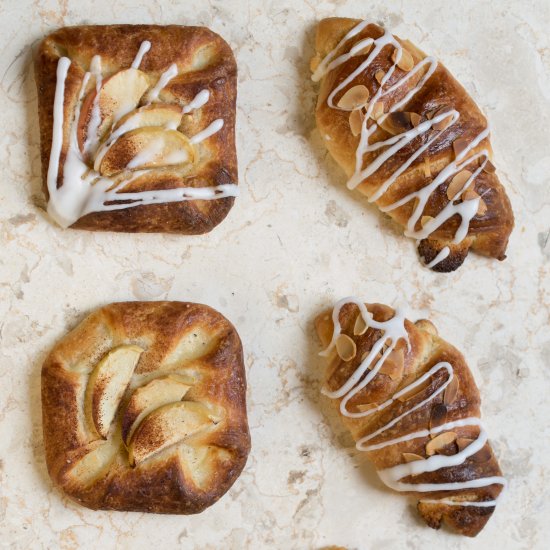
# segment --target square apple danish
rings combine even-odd
[[[53,481],[72,499],[92,509],[184,514],[198,513],[218,500],[232,485],[244,467],[250,448],[246,409],[246,384],[241,341],[233,325],[218,312],[204,305],[178,302],[130,302],[112,304],[94,312],[56,345],[42,367],[42,401],[44,441],[48,471]]]
[[[41,142],[43,183],[48,202],[48,214],[61,226],[81,229],[129,232],[159,232],[197,234],[208,232],[224,219],[233,204],[237,191],[237,164],[235,144],[236,63],[231,49],[222,38],[207,28],[195,27],[139,25],[64,27],[43,39],[35,60]]]

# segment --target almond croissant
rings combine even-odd
[[[358,449],[366,452],[384,483],[394,490],[408,494],[419,500],[417,509],[430,527],[439,528],[444,521],[453,529],[466,536],[475,536],[484,526],[493,512],[499,495],[505,482],[480,420],[480,396],[472,375],[462,355],[452,346],[439,337],[434,325],[426,319],[413,323],[405,319],[401,311],[378,304],[365,305],[356,298],[350,297],[337,302],[332,315],[325,313],[316,318],[316,328],[330,362],[325,377],[323,393],[332,399],[344,423],[356,440]]]
[[[495,168],[490,161],[492,155],[487,121],[464,89],[435,58],[429,57],[409,42],[400,39],[376,25],[352,19],[330,18],[319,22],[316,40],[316,56],[312,59],[313,80],[321,82],[316,112],[317,124],[327,148],[349,177],[348,187],[360,191],[405,229],[405,235],[417,239],[419,252],[430,269],[442,272],[454,271],[462,264],[470,248],[481,254],[503,260],[513,224],[513,215],[508,198],[495,173]]]

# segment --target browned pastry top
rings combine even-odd
[[[140,25],[110,25],[70,27],[60,29],[44,39],[39,48],[35,61],[41,140],[41,149],[44,190],[49,198],[47,176],[54,129],[54,100],[57,81],[56,72],[60,58],[67,57],[72,61],[65,81],[63,105],[63,142],[59,157],[58,189],[66,184],[63,171],[71,138],[71,125],[78,125],[78,145],[82,152],[93,113],[94,99],[97,93],[93,61],[95,55],[101,58],[102,93],[100,105],[107,109],[118,101],[134,102],[135,110],[144,108],[151,92],[163,74],[175,63],[177,72],[160,91],[153,102],[153,107],[160,105],[168,106],[180,112],[180,120],[172,124],[178,128],[159,136],[165,146],[153,166],[148,166],[142,177],[135,177],[119,190],[124,193],[157,190],[188,188],[212,188],[220,185],[237,184],[237,162],[235,146],[236,63],[231,49],[221,37],[204,27]],[[208,232],[224,219],[234,202],[234,196],[212,200],[185,200],[145,204],[113,210],[84,212],[71,226],[79,229],[135,232],[161,232],[195,234]],[[112,177],[117,182],[131,175],[126,168],[129,162],[155,135],[137,130],[118,139],[98,170],[102,176]],[[189,140],[218,119],[223,119],[223,127],[207,139],[190,146]],[[100,144],[104,144],[116,127],[116,121],[105,117],[98,129]],[[142,58],[138,71],[129,76],[131,66],[141,46],[147,40],[152,45]],[[182,111],[204,89],[209,93],[208,103],[188,112]],[[188,161],[177,164],[169,155],[183,151],[190,152]],[[91,151],[83,151],[83,160],[93,169],[96,148]],[[80,102],[79,97],[86,72],[91,73]],[[73,120],[80,110],[79,121]]]
[[[418,509],[430,527],[439,528],[444,521],[455,530],[467,536],[474,536],[482,529],[494,510],[494,502],[502,490],[503,482],[498,464],[489,443],[483,443],[483,433],[479,423],[480,409],[479,391],[463,356],[459,351],[441,338],[431,321],[423,320],[413,323],[405,319],[400,326],[410,345],[403,338],[386,340],[389,329],[372,328],[357,330],[361,319],[358,306],[350,301],[335,309],[342,330],[335,333],[330,311],[317,317],[316,328],[323,346],[328,346],[334,334],[339,334],[325,375],[325,386],[344,423],[358,443],[358,449],[364,451],[380,473],[383,481],[400,492],[414,496],[419,501]],[[372,360],[368,358],[376,343],[383,345],[355,386],[373,370],[385,351],[389,353],[370,382],[354,394],[351,389],[341,396],[330,395],[341,388],[362,365]],[[478,451],[452,465],[441,466],[429,471],[426,460],[439,456],[456,456],[479,439],[481,443]],[[394,309],[380,304],[366,304],[375,322],[388,322],[396,317]],[[418,473],[384,476],[392,469],[409,463],[422,465]],[[491,478],[477,487],[466,487],[464,483]],[[425,430],[419,437],[412,437],[408,435]],[[348,414],[362,413],[358,418]],[[447,484],[458,483],[453,489]],[[347,412],[341,412],[343,403]]]
[[[322,77],[316,112],[317,123],[329,151],[351,179],[357,170],[356,155],[361,139],[361,121],[365,119],[366,107],[360,108],[363,101],[371,101],[374,107],[365,125],[370,129],[376,122],[378,126],[368,140],[372,144],[398,138],[419,125],[452,110],[459,113],[458,119],[451,124],[451,118],[444,119],[397,149],[370,175],[362,179],[357,188],[383,209],[428,186],[455,159],[460,152],[487,128],[487,121],[471,97],[439,61],[433,73],[404,105],[396,107],[426,76],[431,63],[415,68],[428,57],[409,41],[394,37],[394,41],[402,47],[404,60],[396,64],[395,45],[388,44],[333,97],[334,108],[328,104],[329,95],[366,62],[374,47],[366,48],[328,70]],[[449,256],[432,268],[438,271],[452,271],[461,265],[470,248],[479,253],[503,260],[513,224],[513,215],[508,197],[495,172],[492,164],[488,162],[463,194],[451,201],[464,172],[451,187],[456,172],[441,182],[430,195],[414,228],[417,232],[449,204],[481,197],[477,213],[470,221],[466,237],[457,243],[454,238],[461,221],[459,213],[452,215],[425,238],[420,238],[419,252],[428,264],[446,245],[450,250]],[[327,54],[334,52],[334,58],[349,52],[354,45],[365,39],[382,39],[385,30],[372,23],[337,48],[339,42],[361,21],[347,18],[329,18],[321,21],[317,28],[316,54],[312,61],[312,69],[316,69]],[[387,212],[397,222],[405,228],[419,200],[413,199]],[[389,145],[362,154],[362,170],[388,151]],[[467,153],[465,160],[483,151],[492,156],[489,138],[485,137]],[[377,192],[401,167],[407,167],[383,195],[375,199]],[[480,157],[462,164],[461,171],[475,172],[484,158]],[[395,66],[395,70],[382,87],[386,91],[376,103],[374,98],[382,86],[382,80]],[[429,144],[439,130],[444,131]]]
[[[241,343],[235,328],[221,314],[204,305],[179,302],[128,302],[112,304],[94,312],[56,345],[43,365],[42,380],[43,429],[48,470],[53,480],[73,499],[89,508],[184,514],[197,513],[214,503],[229,489],[244,467],[250,447],[246,410],[246,386]]]

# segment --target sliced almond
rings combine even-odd
[[[480,196],[471,186],[466,189],[462,195],[462,200],[464,201],[478,199]]]
[[[433,406],[431,412],[429,426],[431,430],[445,423],[447,416],[447,408],[445,404],[440,403]]]
[[[426,448],[426,455],[431,456],[448,445],[452,443],[456,440],[457,436],[456,432],[444,432],[437,436],[427,443]]]
[[[415,398],[431,385],[431,381],[428,379],[418,386],[412,389],[401,396],[396,399],[401,402],[405,402]]]
[[[478,217],[479,216],[484,216],[487,211],[487,206],[484,200],[481,198],[479,202],[479,205],[476,213]]]
[[[388,376],[393,380],[399,380],[402,378],[404,366],[404,356],[403,349],[394,349],[388,356],[385,360],[380,369],[378,373],[384,374]]]
[[[384,115],[384,103],[379,101],[375,103],[372,110],[371,117],[376,120],[377,120]]]
[[[385,75],[385,72],[381,70],[380,70],[375,73],[375,78],[380,85]]]
[[[429,223],[435,219],[431,216],[422,216],[421,219],[421,226],[424,227]]]
[[[349,119],[349,123],[351,132],[354,136],[358,136],[361,132],[364,118],[364,112],[360,109],[356,109],[351,112]]]
[[[436,130],[440,131],[444,130],[449,127],[452,121],[452,115],[449,115],[449,116],[433,124],[433,128]]]
[[[414,66],[414,61],[412,56],[407,49],[402,47],[401,50],[401,56],[397,62],[399,49],[395,48],[392,56],[392,61],[397,64],[398,67],[404,71],[410,71]]]
[[[367,103],[369,98],[370,94],[366,86],[362,85],[357,85],[347,90],[338,102],[337,106],[342,109],[347,110],[352,110],[357,109],[361,107]]]
[[[413,126],[413,127],[417,127],[420,123],[422,118],[419,114],[412,112],[410,114],[410,120]]]
[[[377,403],[366,403],[368,404],[363,404],[357,405],[357,407],[358,411],[363,412],[376,408],[378,405]]]
[[[353,54],[354,56],[363,55],[367,55],[371,50],[373,46],[373,45],[372,41],[370,44],[364,46]]]
[[[365,322],[361,313],[359,313],[357,317],[354,325],[353,334],[357,336],[358,335],[362,335],[367,331],[368,327],[367,323]]]
[[[423,164],[423,169],[425,177],[431,177],[431,168],[428,159],[426,159]]]
[[[489,160],[488,159],[484,166],[483,171],[487,173],[494,173],[496,170],[496,168],[493,163]]]
[[[392,135],[398,135],[403,133],[409,130],[413,127],[411,122],[410,113],[406,112],[392,112],[387,115],[380,123],[380,125],[384,130]]]
[[[337,339],[335,344],[337,352],[340,358],[344,361],[349,361],[353,359],[356,355],[357,351],[356,345],[352,338],[345,334],[340,334]]]
[[[428,111],[425,114],[426,119],[431,120],[434,116],[438,110],[439,109],[432,109]]]
[[[463,450],[471,444],[474,440],[475,439],[465,438],[457,438],[456,442],[458,447],[458,450],[461,451]]]
[[[455,158],[459,156],[464,150],[466,150],[469,144],[468,140],[464,138],[457,138],[453,143],[453,150],[455,154]]]
[[[458,376],[454,375],[444,392],[444,396],[443,401],[445,405],[449,405],[453,403],[457,396],[459,387],[459,383]]]
[[[420,460],[424,460],[424,457],[414,453],[402,453],[402,456],[406,463],[410,463],[411,462]]]
[[[462,170],[455,175],[451,181],[447,189],[447,196],[449,200],[452,200],[459,192],[470,178],[473,174],[468,170]]]

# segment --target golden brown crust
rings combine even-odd
[[[435,73],[401,110],[425,116],[442,108],[452,108],[460,112],[460,119],[426,149],[397,180],[385,194],[375,202],[379,207],[384,207],[425,186],[448,164],[454,160],[453,142],[459,138],[470,141],[488,126],[485,118],[473,100],[442,64],[438,63]],[[475,190],[483,199],[487,207],[486,212],[473,218],[470,224],[467,238],[458,247],[450,244],[461,219],[455,214],[420,245],[419,252],[426,263],[430,262],[444,246],[450,246],[451,253],[447,260],[436,266],[436,271],[452,271],[461,265],[470,248],[480,254],[503,260],[514,220],[509,200],[495,173],[482,171],[475,181]],[[324,141],[331,154],[350,177],[355,168],[355,152],[360,139],[350,131],[349,112],[330,108],[326,98],[337,85],[365,60],[365,56],[359,55],[351,58],[327,74],[321,81],[316,113],[317,125],[322,134],[328,136]],[[348,31],[358,24],[359,20],[343,18],[331,18],[320,21],[317,31],[315,64],[332,50]],[[395,154],[357,188],[369,198],[390,175],[394,173],[421,145],[424,138],[417,137]],[[378,71],[387,72],[392,65],[393,46],[387,45],[372,63],[335,97],[335,104],[348,89],[356,85],[366,85],[372,98],[380,86],[375,78]],[[448,182],[444,182],[430,197],[423,214],[434,217],[449,201],[446,194]],[[420,71],[405,84],[384,98],[385,112],[416,85],[424,73]],[[413,208],[413,201],[387,213],[399,224],[405,228]],[[347,52],[352,44],[363,38],[379,38],[384,32],[378,25],[370,24],[342,50]],[[427,56],[410,42],[397,39],[412,55],[415,64]],[[380,128],[371,139],[371,143],[387,139],[390,135]],[[473,150],[471,154],[486,149],[492,154],[488,137]],[[405,74],[399,67],[387,85],[392,84]],[[369,164],[380,152],[376,151],[365,155],[364,162]],[[474,163],[465,167],[473,171]]]
[[[51,477],[72,499],[92,509],[110,509],[147,512],[189,514],[199,512],[214,503],[229,489],[244,467],[250,447],[246,410],[246,386],[241,342],[235,328],[221,314],[204,305],[179,302],[129,302],[112,304],[94,312],[56,345],[43,365],[42,382],[43,426],[47,466]],[[130,466],[127,452],[120,438],[120,417],[132,392],[151,380],[168,374],[183,377],[191,387],[183,399],[209,407],[216,419],[216,424],[179,443],[158,452],[134,467]],[[106,442],[93,433],[84,417],[83,398],[91,372],[100,359],[113,348],[130,344],[144,349],[121,403]],[[90,450],[111,441],[116,451],[114,458],[102,469],[94,464],[84,477],[74,473]]]
[[[458,382],[458,391],[452,400],[441,393],[388,429],[368,444],[392,439],[433,426],[437,416],[437,425],[461,419],[480,416],[480,398],[478,389],[462,354],[439,336],[433,324],[425,319],[415,323],[404,321],[411,345],[409,352],[402,339],[396,349],[402,349],[404,354],[403,369],[395,376],[395,371],[387,374],[378,373],[368,385],[348,402],[348,411],[358,411],[362,405],[383,403],[438,363],[444,361],[450,363]],[[341,387],[358,367],[365,353],[369,351],[381,335],[381,331],[370,328],[361,336],[354,335],[354,325],[360,309],[354,304],[348,303],[341,309],[339,317],[343,333],[351,337],[357,345],[357,353],[352,360],[346,362],[334,353],[324,376],[326,388],[333,391]],[[443,371],[429,378],[429,385],[419,386],[420,391],[405,394],[408,400],[396,400],[388,407],[372,415],[360,418],[352,418],[342,415],[339,408],[341,399],[332,399],[331,402],[356,441],[380,428],[432,394],[447,378]],[[444,521],[453,529],[466,536],[474,536],[483,528],[495,507],[466,506],[419,502],[418,510],[430,527],[439,528]],[[405,483],[447,483],[501,475],[500,468],[490,446],[488,442],[480,451],[459,465],[403,478]],[[430,437],[426,436],[395,444],[366,453],[378,471],[407,462],[402,453],[411,453],[425,458]],[[417,499],[447,499],[455,501],[491,501],[497,498],[502,489],[502,485],[494,484],[486,487],[448,491],[406,493]],[[333,327],[330,312],[324,312],[316,319],[316,330],[324,347],[329,343]],[[366,304],[376,321],[386,321],[394,316],[392,308],[378,304]],[[459,440],[476,438],[480,430],[474,426],[464,426],[453,429]],[[455,441],[441,450],[441,454],[456,454],[459,450]]]
[[[235,145],[235,130],[237,67],[231,48],[221,37],[204,27],[140,25],[110,25],[105,26],[83,26],[62,28],[46,37],[40,45],[35,61],[35,77],[37,83],[43,181],[44,191],[48,199],[46,180],[52,139],[54,98],[56,85],[56,68],[60,56],[68,56],[72,61],[66,83],[64,121],[70,120],[76,104],[84,72],[89,69],[92,57],[97,54],[102,58],[104,78],[130,66],[142,42],[148,39],[152,45],[139,68],[155,80],[173,63],[177,64],[179,73],[163,90],[159,96],[163,102],[185,106],[203,89],[210,90],[209,102],[193,115],[186,115],[181,131],[193,136],[217,118],[223,118],[224,126],[220,131],[198,146],[199,158],[191,169],[179,170],[171,168],[156,170],[132,185],[132,190],[167,189],[185,187],[211,187],[224,184],[237,183],[237,161]],[[212,200],[197,200],[145,205],[113,211],[94,212],[84,216],[71,226],[78,229],[129,232],[157,232],[199,234],[208,232],[223,220],[233,205],[234,197]],[[68,146],[68,124],[65,124],[60,163],[62,167]],[[58,188],[63,184],[61,175],[58,179]]]

